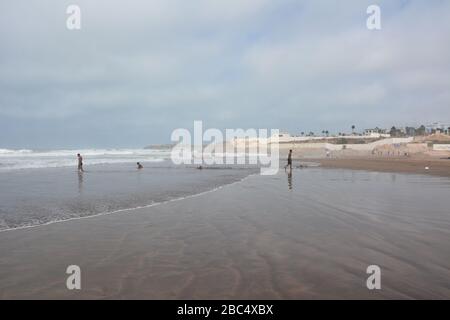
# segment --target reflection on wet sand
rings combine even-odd
[[[81,194],[83,190],[83,172],[79,171],[78,172],[78,190],[79,194]]]
[[[288,186],[289,190],[292,190],[293,187],[292,182],[292,168],[287,172],[288,182]]]

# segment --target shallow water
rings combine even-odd
[[[118,210],[139,207],[187,196],[214,189],[220,186],[240,180],[254,170],[241,168],[232,170],[224,168],[220,168],[213,170],[198,170],[192,167],[173,166],[169,160],[161,162],[141,162],[145,165],[143,170],[137,170],[134,164],[127,163],[95,165],[87,166],[84,173],[78,173],[74,167],[66,167],[12,170],[0,172],[0,230],[28,226],[38,225],[54,221],[105,213]]]

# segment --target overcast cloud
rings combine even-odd
[[[437,121],[450,122],[450,1],[390,1],[208,0],[113,1],[109,0],[2,0],[0,8],[0,148],[105,147],[138,147],[153,143],[169,142],[171,130],[181,127],[191,128],[193,120],[203,120],[206,127],[229,128],[276,128],[293,133],[328,130],[332,132],[349,131],[353,123],[360,129],[373,126],[416,125]],[[366,28],[366,9],[369,4],[378,4],[382,11],[382,31],[371,31]],[[82,29],[77,31],[66,30],[66,9],[69,4],[79,4],[82,15]]]

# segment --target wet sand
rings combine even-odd
[[[275,176],[251,176],[242,181],[202,195],[147,208],[126,211],[113,214],[0,233],[0,298],[53,299],[272,299],[403,299],[420,298],[441,299],[450,298],[450,214],[448,208],[449,178],[441,177],[313,168],[294,170],[292,176],[282,172]],[[70,291],[65,287],[67,265],[80,265],[82,273],[82,289]],[[382,290],[366,289],[366,267],[374,263],[382,269]]]
[[[393,157],[391,158],[335,158],[319,159],[313,160],[320,163],[321,166],[327,168],[342,168],[356,170],[367,170],[385,172],[416,173],[414,174],[428,174],[440,176],[450,177],[450,159],[422,158],[397,158]],[[426,166],[430,169],[425,169]]]

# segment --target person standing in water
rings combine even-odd
[[[287,164],[284,168],[286,171],[286,169],[289,165],[291,171],[292,169],[292,150],[293,149],[289,150],[288,158],[287,160]]]
[[[78,153],[77,155],[78,161],[78,171],[80,172],[84,172],[83,167],[83,160],[82,156]]]
[[[138,170],[143,169],[143,165],[141,164],[139,163],[141,162],[137,162],[137,169],[140,169]]]

